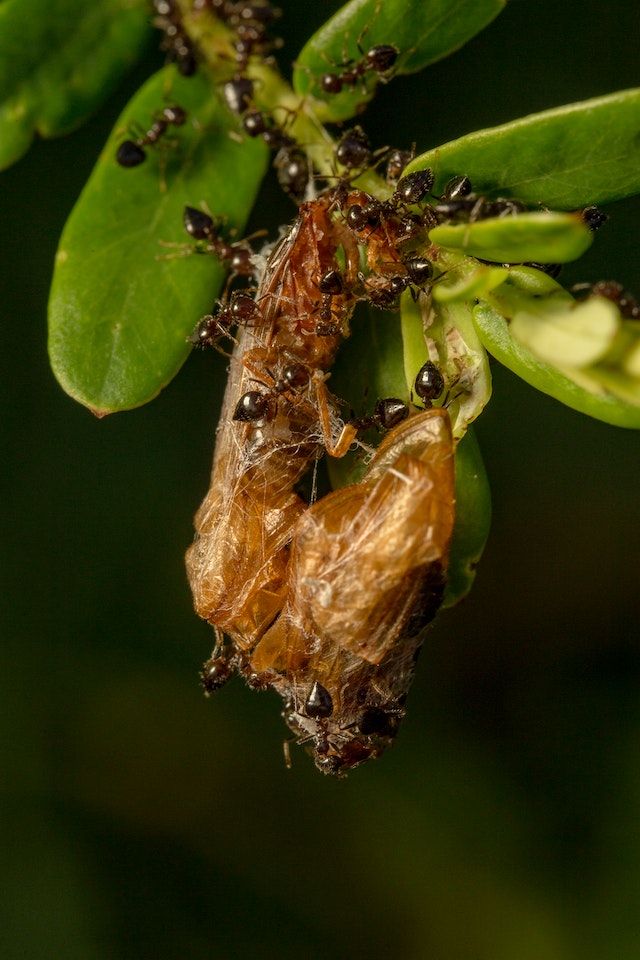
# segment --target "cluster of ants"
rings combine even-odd
[[[261,137],[274,153],[274,165],[280,186],[297,204],[303,200],[310,178],[310,171],[306,153],[286,131],[257,107],[254,99],[255,83],[247,73],[250,57],[258,57],[263,61],[282,44],[280,39],[269,36],[269,28],[281,15],[281,10],[274,7],[266,0],[193,0],[192,11],[194,15],[213,15],[230,29],[234,64],[233,76],[222,85],[222,94],[229,111],[242,118],[242,127],[246,135],[253,138]],[[320,78],[320,87],[324,93],[335,94],[346,88],[354,87],[370,73],[385,81],[391,76],[399,51],[393,45],[377,45],[364,52],[357,41],[362,56],[357,60],[351,60]],[[197,51],[183,25],[181,11],[175,0],[154,0],[155,12],[154,25],[163,32],[162,46],[183,76],[192,76],[197,68]],[[185,122],[186,115],[182,107],[172,106],[164,109],[154,119],[149,129],[122,143],[117,151],[116,160],[123,167],[137,166],[146,159],[145,147],[156,145],[170,125],[179,126]]]
[[[230,29],[234,61],[233,76],[222,85],[222,96],[229,110],[240,117],[246,136],[259,137],[275,152],[274,166],[280,186],[298,205],[307,196],[313,175],[304,149],[283,127],[257,107],[254,100],[254,81],[246,74],[251,56],[264,60],[282,44],[280,38],[270,36],[269,30],[283,13],[267,0],[192,0],[192,15],[214,16]],[[347,212],[347,224],[356,231],[375,231],[381,222],[398,213],[398,205],[422,203],[434,183],[431,171],[421,171],[401,179],[402,170],[413,157],[413,152],[392,149],[387,152],[387,182],[397,187],[389,200],[381,201],[371,197],[363,204],[352,204]],[[474,193],[468,176],[453,177],[441,195],[423,209],[423,225],[434,226],[442,222],[474,222],[481,219],[515,215],[528,207],[516,198],[487,199]],[[360,58],[347,60],[319,77],[319,88],[329,96],[359,85],[370,73],[385,82],[392,77],[400,50],[392,44],[377,44],[365,50],[360,43],[367,28],[357,41]],[[196,249],[210,251],[228,264],[232,276],[251,276],[253,252],[245,242],[227,242],[220,237],[221,224],[191,207],[185,213],[185,226],[192,239],[205,242]],[[183,15],[177,0],[154,0],[155,15],[153,23],[163,34],[162,46],[183,76],[191,76],[197,70],[197,51],[183,24]],[[188,118],[185,110],[174,103],[157,112],[148,128],[121,142],[115,156],[120,167],[135,167],[146,161],[146,148],[156,146],[170,128],[183,126]],[[347,171],[335,193],[345,189],[349,178],[375,164],[377,155],[364,131],[358,126],[344,133],[336,145],[336,162]],[[366,291],[369,301],[380,308],[391,307],[399,293],[410,287],[422,287],[431,277],[431,263],[418,256],[407,264],[407,273]],[[239,303],[220,304],[217,315],[204,318],[190,341],[200,346],[214,344],[236,324],[249,321],[251,312],[244,296]],[[640,320],[640,306],[631,294],[614,281],[600,281],[594,285],[582,284],[573,289],[578,296],[603,296],[615,302],[624,318]],[[341,277],[334,271],[318,282],[323,301],[320,324],[326,323],[328,298],[340,291]],[[608,218],[595,206],[581,211],[585,223],[594,231]],[[555,278],[560,273],[560,264],[532,264]]]
[[[387,159],[387,182],[396,186],[388,200],[380,200],[361,191],[350,190],[348,175],[327,192],[360,245],[367,247],[370,273],[357,272],[357,285],[347,292],[357,300],[367,300],[374,308],[393,309],[400,294],[409,289],[414,298],[434,282],[433,262],[411,241],[424,241],[430,228],[442,222],[470,222],[493,217],[513,216],[527,209],[525,204],[514,198],[489,199],[476,195],[466,174],[451,178],[440,197],[430,197],[435,175],[429,168],[402,176],[402,168],[412,159],[412,152],[391,149]],[[187,206],[184,212],[184,228],[191,238],[200,244],[193,249],[215,255],[230,269],[230,282],[236,277],[251,278],[255,273],[256,254],[245,240],[231,242],[222,236],[223,223],[203,211]],[[260,325],[263,321],[260,305],[245,291],[235,291],[218,301],[213,312],[202,318],[188,340],[197,347],[219,349],[222,338],[233,338],[232,329],[244,325]],[[255,422],[269,416],[277,397],[308,382],[309,374],[295,365],[287,367],[266,393],[251,391],[240,397],[232,419],[243,422]],[[318,336],[332,336],[340,332],[331,316],[332,298],[345,293],[345,279],[339,270],[333,267],[317,278],[318,302],[314,332]],[[350,172],[368,165],[373,157],[369,140],[359,126],[345,133],[337,145],[336,159]],[[353,417],[347,422],[359,431],[375,426],[390,430],[410,414],[407,404],[395,398],[378,399],[372,416]],[[616,303],[623,317],[640,319],[640,306],[630,294],[614,281],[601,281],[586,288],[586,295],[606,297]],[[444,380],[434,364],[428,360],[415,378],[414,393],[428,407],[444,390]],[[597,229],[606,218],[596,207],[586,208],[581,215],[591,230]],[[531,264],[555,277],[559,271],[559,264]]]
[[[320,337],[334,337],[342,332],[332,316],[332,300],[347,293],[353,300],[365,300],[379,308],[392,308],[402,292],[409,289],[414,297],[432,281],[434,267],[428,257],[416,252],[413,241],[425,238],[425,226],[438,222],[463,193],[476,208],[478,204],[467,177],[453,177],[435,206],[426,204],[416,212],[409,208],[424,201],[433,185],[433,171],[426,169],[399,178],[389,200],[381,201],[361,191],[350,190],[347,178],[326,192],[330,202],[360,245],[370,245],[369,276],[359,270],[356,283],[346,291],[345,276],[334,266],[317,278],[318,297],[313,333]],[[246,240],[229,242],[221,235],[222,223],[201,210],[187,206],[184,212],[184,229],[196,243],[195,250],[216,255],[230,269],[230,281],[237,277],[250,278],[255,272],[256,255]],[[201,319],[188,341],[201,348],[213,347],[220,350],[220,341],[225,337],[233,339],[232,330],[239,326],[261,326],[264,322],[261,307],[246,290],[237,290],[217,302],[215,311]],[[242,395],[236,405],[232,419],[239,422],[255,422],[272,417],[279,397],[309,384],[310,374],[300,363],[283,367],[281,376],[274,379],[267,391],[251,390]],[[374,426],[389,430],[410,415],[409,405],[396,398],[383,398],[376,402],[373,414],[359,417],[352,416],[347,423],[357,430],[364,430]],[[415,378],[414,393],[427,407],[444,392],[444,379],[433,362],[427,360]],[[359,127],[342,137],[337,152],[341,163],[350,170],[363,161],[364,134]],[[412,155],[393,149],[388,158],[387,178],[395,177]],[[509,201],[503,201],[510,213]]]
[[[321,771],[338,774],[378,754],[395,738],[423,630],[442,600],[454,510],[453,440],[446,406],[445,381],[439,368],[428,359],[413,378],[411,405],[396,396],[377,399],[371,413],[344,419],[338,412],[343,404],[326,389],[328,374],[358,301],[391,310],[407,290],[416,300],[444,276],[428,234],[438,224],[517,216],[529,208],[517,198],[480,196],[466,175],[455,176],[436,194],[432,169],[404,173],[416,152],[393,149],[375,151],[360,125],[344,131],[335,147],[336,178],[323,190],[316,191],[306,150],[284,125],[262,110],[249,67],[251,57],[265,60],[280,43],[268,33],[281,13],[266,0],[192,0],[191,14],[223,20],[231,38],[230,75],[219,92],[247,138],[261,137],[273,152],[278,182],[299,208],[294,224],[266,254],[226,231],[224,220],[194,206],[184,207],[183,224],[190,241],[186,252],[213,255],[227,267],[230,276],[221,299],[187,339],[196,347],[221,349],[225,337],[235,344],[218,432],[210,488],[196,516],[196,537],[187,554],[187,569],[197,613],[213,626],[217,645],[201,676],[207,694],[220,687],[236,669],[252,687],[272,687],[284,700],[284,718],[300,744],[308,744]],[[388,430],[359,484],[309,502],[298,494],[298,484],[321,455],[343,456],[363,430]],[[359,56],[332,67],[317,80],[317,88],[328,97],[393,76],[400,50],[389,43],[362,48],[363,31],[357,43]],[[185,77],[195,72],[199,55],[184,25],[179,0],[155,0],[155,25],[164,32],[163,46]],[[151,125],[120,144],[115,160],[123,167],[139,166],[170,129],[185,125],[186,111],[172,104],[153,117]],[[615,300],[623,316],[640,320],[640,306],[618,283],[600,282],[582,292]],[[386,160],[386,200],[355,187],[359,175]],[[596,207],[581,211],[586,226],[595,231],[606,218]],[[559,265],[532,264],[555,277]],[[425,524],[416,533],[416,503]],[[330,548],[316,547],[324,536]]]

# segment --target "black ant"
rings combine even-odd
[[[434,363],[429,359],[420,369],[414,381],[414,391],[423,402],[426,409],[432,407],[432,401],[438,399],[443,393],[445,384],[443,376]]]
[[[311,175],[307,156],[294,138],[290,137],[279,125],[271,121],[267,124],[267,119],[261,111],[252,110],[243,117],[243,127],[248,136],[254,138],[262,135],[264,141],[276,154],[273,164],[280,186],[297,203],[303,202]]]
[[[434,182],[434,171],[430,168],[425,168],[402,177],[398,182],[396,188],[389,201],[397,207],[399,205],[406,205],[417,204],[423,201],[428,194]]]
[[[266,120],[261,111],[253,110],[244,114],[242,124],[244,129],[248,136],[255,138],[264,134],[268,130]]]
[[[357,46],[362,58],[358,61],[350,60],[342,65],[339,72],[329,72],[322,75],[320,79],[320,86],[323,92],[330,94],[340,93],[344,87],[353,87],[369,73],[375,73],[380,81],[387,82],[391,77],[391,72],[396,62],[399,52],[397,47],[387,44],[377,45],[364,52],[359,39]]]
[[[235,3],[230,0],[195,0],[194,9],[198,10],[209,9],[233,31],[235,38],[233,44],[235,53],[236,69],[238,75],[246,70],[250,57],[255,54],[264,58],[274,46],[281,45],[281,40],[267,37],[267,31],[272,22],[281,17],[281,10],[273,7],[265,0],[239,0]]]
[[[442,201],[451,201],[466,197],[472,194],[472,183],[466,175],[458,175],[451,178],[445,186],[444,191],[439,199]]]
[[[248,391],[240,397],[231,420],[247,423],[251,423],[261,420],[269,421],[274,418],[279,398],[297,391],[309,383],[309,372],[303,364],[295,363],[283,367],[281,378],[274,379],[271,385],[263,384],[268,387],[266,392],[255,390]]]
[[[461,175],[450,178],[439,201],[433,208],[433,213],[438,221],[468,222],[472,223],[478,220],[516,215],[527,210],[526,204],[515,198],[498,197],[494,200],[489,200],[484,197],[478,197],[473,191],[471,182],[467,176]]]
[[[201,319],[192,334],[187,338],[188,342],[202,349],[213,347],[219,350],[218,343],[224,336],[230,336],[230,329],[238,325],[247,325],[257,320],[261,319],[262,315],[259,307],[248,294],[240,293],[234,293],[229,303],[217,302],[217,312],[206,316]]]
[[[202,248],[196,248],[196,252],[212,253],[222,261],[228,263],[233,275],[250,277],[254,271],[253,258],[255,254],[246,241],[228,242],[219,235],[219,231],[222,224],[203,211],[189,206],[185,206],[183,216],[183,223],[186,231],[195,241],[205,241],[206,246]]]
[[[293,199],[298,204],[304,200],[311,175],[306,155],[294,140],[291,143],[280,148],[275,158],[273,165],[276,170],[277,177],[279,184],[285,193]]]
[[[168,51],[170,58],[176,61],[178,72],[185,77],[191,76],[196,72],[197,64],[192,42],[183,29],[181,21],[181,13],[177,5],[171,0],[154,0],[156,15],[153,19],[153,25],[165,34],[161,44],[161,49]]]
[[[228,0],[201,0],[195,6],[200,9],[208,8],[234,32],[233,46],[235,54],[235,72],[233,78],[223,85],[223,95],[227,106],[235,115],[242,115],[250,109],[253,102],[254,82],[245,74],[251,57],[256,55],[264,59],[274,46],[280,45],[279,41],[268,38],[267,31],[270,24],[281,15],[281,10],[272,7],[266,0],[239,0],[235,3]],[[250,136],[257,136],[258,132],[254,133],[247,129]]]
[[[397,398],[386,398],[377,400],[372,415],[358,418],[352,417],[347,423],[359,430],[364,430],[373,426],[390,429],[396,426],[409,416],[409,407],[405,402]]]
[[[394,306],[398,296],[409,289],[415,302],[418,298],[418,292],[413,288],[423,288],[432,277],[433,273],[433,265],[426,257],[415,256],[405,260],[404,264],[407,274],[388,277],[378,276],[373,279],[368,278],[361,272],[357,275],[365,288],[368,301],[374,306],[383,309],[388,309]]]
[[[401,178],[397,183],[396,189],[388,200],[381,201],[371,197],[365,205],[353,204],[348,207],[346,214],[346,221],[349,227],[358,233],[366,229],[372,232],[380,225],[382,221],[399,214],[400,207],[406,208],[410,205],[421,203],[428,194],[434,181],[434,172],[429,168],[420,171],[416,171]]]
[[[240,75],[236,75],[233,79],[227,82],[223,86],[223,94],[226,105],[231,112],[238,115],[245,113],[251,105],[253,97],[254,87],[253,81],[248,77]]]
[[[407,166],[414,158],[416,153],[415,143],[410,151],[404,151],[396,148],[392,148],[387,155],[386,170],[386,182],[391,186],[396,186],[398,181],[401,177],[404,170]]]
[[[316,335],[321,336],[332,336],[338,333],[339,329],[338,325],[333,322],[331,308],[333,297],[343,293],[344,291],[344,283],[343,278],[339,271],[335,269],[331,269],[324,274],[318,282],[318,288],[322,296],[322,304],[319,316],[319,320],[315,328]]]
[[[598,229],[609,219],[607,215],[600,211],[598,207],[594,206],[588,206],[580,211],[581,218],[590,231],[594,232]]]
[[[394,306],[398,296],[410,286],[411,282],[409,276],[376,277],[374,282],[368,279],[361,271],[358,276],[365,289],[367,301],[379,309],[388,309]]]
[[[156,144],[166,131],[170,125],[181,126],[185,123],[187,114],[183,108],[175,105],[164,107],[147,132],[133,140],[126,140],[121,143],[116,154],[116,160],[119,165],[126,168],[138,166],[146,160],[146,154],[144,147]]]
[[[233,674],[233,666],[227,653],[224,648],[216,646],[211,656],[204,664],[199,676],[204,690],[204,694],[208,697],[212,693],[219,689],[227,683]]]
[[[338,143],[336,150],[336,158],[338,162],[349,170],[363,169],[371,165],[372,151],[369,139],[361,127],[357,126],[345,132]]]

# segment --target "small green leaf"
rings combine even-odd
[[[563,263],[577,259],[588,249],[593,240],[593,234],[577,214],[558,213],[550,211],[540,211],[477,221],[473,223],[443,224],[432,229],[429,236],[434,243],[450,248],[462,250],[470,256],[500,263],[519,263],[530,261],[545,263]]]
[[[456,476],[455,480],[456,512],[443,605],[444,609],[455,605],[469,593],[476,575],[475,571],[484,549],[490,531],[491,519],[491,492],[480,450],[473,428],[469,429],[456,448],[455,463]]]
[[[564,372],[540,359],[530,349],[513,338],[506,319],[487,302],[481,302],[473,309],[473,319],[480,338],[486,349],[500,362],[528,383],[572,408],[602,421],[618,426],[640,429],[640,406],[625,401],[611,392],[595,377],[581,371]]]
[[[516,197],[532,205],[540,203],[562,210],[573,210],[584,206],[622,199],[640,192],[640,89],[631,89],[527,116],[500,126],[475,132],[422,154],[411,163],[405,173],[430,167],[436,171],[434,194],[440,194],[451,177],[461,174],[469,175],[476,193],[490,197],[505,195]]]
[[[327,104],[317,110],[319,118],[326,121],[344,120],[355,115],[361,104],[372,98],[378,78],[374,71],[368,71],[352,85],[346,85],[340,93],[328,94],[322,90],[319,80],[324,73],[340,74],[345,64],[361,62],[364,54],[376,45],[391,45],[397,48],[399,55],[391,73],[413,73],[456,51],[490,23],[504,8],[506,0],[383,0],[352,0],[328,21],[307,43],[297,59],[294,75],[294,89],[302,96],[309,94]]]
[[[211,309],[223,278],[223,267],[211,256],[185,256],[161,244],[168,241],[181,246],[187,238],[182,225],[183,207],[207,203],[213,215],[227,218],[228,228],[243,228],[262,178],[269,151],[260,139],[239,143],[229,136],[229,124],[236,122],[212,92],[204,73],[185,80],[169,67],[152,77],[125,109],[66,225],[59,248],[50,301],[50,357],[56,377],[71,396],[100,414],[138,406],[152,398],[175,374],[190,351],[186,339],[200,317]],[[167,102],[168,95],[188,112],[186,124],[169,130],[155,148],[147,148],[147,160],[139,167],[124,170],[114,160],[117,148],[134,121],[146,129],[154,112]]]
[[[553,365],[583,368],[598,362],[609,350],[621,326],[621,318],[618,310],[612,302],[602,297],[593,297],[583,302],[544,312],[521,310],[514,315],[510,328],[511,335],[544,361]]]
[[[34,136],[52,137],[64,134],[78,126],[108,97],[123,74],[131,68],[140,57],[153,34],[150,24],[149,8],[145,0],[6,0],[0,7],[0,169],[9,166],[27,151]]]
[[[439,262],[445,266],[445,271],[431,289],[431,295],[434,301],[441,303],[468,301],[481,297],[502,283],[508,277],[508,268],[481,263],[473,258],[440,250],[439,255]]]

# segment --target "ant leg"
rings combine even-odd
[[[357,436],[357,429],[353,424],[344,423],[336,441],[333,440],[328,396],[329,392],[325,386],[328,375],[316,370],[313,377],[313,381],[316,393],[320,426],[322,431],[323,441],[326,451],[331,457],[340,458],[345,456]]]

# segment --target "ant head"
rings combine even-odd
[[[327,774],[342,777],[349,770],[370,759],[378,756],[394,739],[404,712],[396,699],[389,695],[385,697],[374,683],[362,684],[331,693],[329,689],[315,679],[306,689],[306,696],[297,703],[295,695],[285,709],[285,718],[289,726],[298,737],[298,744],[306,746],[318,769]]]

